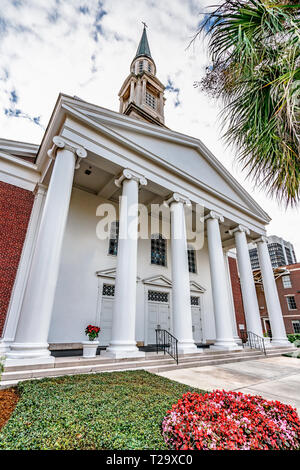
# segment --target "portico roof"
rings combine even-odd
[[[88,150],[88,157],[85,164],[94,164],[99,158],[96,154],[100,152],[101,158],[106,160],[104,171],[109,165],[113,173],[112,178],[123,167],[136,165],[139,159],[144,162],[142,169],[149,181],[156,186],[160,185],[164,190],[184,192],[193,202],[202,204],[209,210],[217,210],[236,223],[254,223],[252,231],[257,227],[257,233],[264,233],[264,226],[271,221],[269,217],[248,193],[233,177],[230,173],[199,139],[165,128],[135,119],[68,95],[60,94],[54,109],[37,154],[35,168],[41,173],[41,180],[47,184],[46,176],[51,169],[52,163],[47,156],[47,152],[52,146],[52,140],[55,135],[61,134],[68,140],[76,142]],[[120,154],[128,160],[120,164]],[[95,157],[91,160],[89,156],[95,151]],[[179,185],[179,189],[174,189],[175,181]],[[103,180],[99,172],[99,183]],[[244,217],[243,221],[239,221],[240,215]]]

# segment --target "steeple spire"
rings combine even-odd
[[[144,27],[142,35],[136,54],[134,59],[139,58],[137,57],[145,56],[151,58],[152,58],[148,41],[146,29],[147,27],[146,23],[143,22]]]
[[[164,127],[164,94],[165,86],[160,82],[156,76],[156,66],[151,54],[146,31],[147,25],[143,22],[144,27],[140,42],[138,46],[136,54],[130,66],[130,74],[123,84],[119,93],[120,103],[120,113]]]

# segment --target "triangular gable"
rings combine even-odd
[[[116,268],[110,268],[112,269],[108,269],[97,271],[96,274],[99,277],[114,279],[115,279],[116,275]]]
[[[103,128],[105,133],[109,132],[110,137],[121,142],[124,138],[128,144],[139,151],[144,150],[148,155],[157,158],[178,170],[182,175],[193,179],[205,190],[215,195],[251,212],[255,216],[263,219],[266,224],[271,219],[256,202],[220,162],[205,146],[200,140],[172,131],[148,125],[147,127],[136,120],[102,108],[83,102],[75,101],[64,105],[65,109],[86,116],[89,122],[93,121]],[[144,127],[136,129],[139,125]]]
[[[154,276],[147,278],[143,279],[142,282],[147,285],[157,286],[162,287],[166,287],[171,288],[172,286],[172,281],[166,277],[162,275],[157,275],[159,276]]]
[[[194,281],[190,281],[190,288],[191,292],[205,293],[206,289],[201,286],[201,285]]]
[[[107,269],[101,270],[96,272],[97,277],[103,278],[114,279],[115,279],[116,275],[116,268],[109,268],[111,269]],[[137,281],[141,280],[139,279],[141,278],[137,277]]]

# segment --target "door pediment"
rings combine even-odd
[[[166,277],[162,275],[157,275],[159,276],[152,276],[148,278],[143,279],[142,282],[147,285],[157,286],[162,287],[166,287],[171,288],[172,286],[172,281]]]
[[[190,291],[193,292],[201,293],[205,293],[206,289],[196,282],[194,281],[190,281]]]
[[[97,271],[96,274],[99,277],[106,278],[115,279],[116,275],[116,268],[110,268],[112,269],[108,269]]]
[[[162,275],[157,275],[159,276],[154,276],[147,278],[143,279],[142,282],[147,285],[172,288],[172,281],[166,277]],[[190,281],[190,290],[191,292],[204,293],[206,292],[206,289],[196,282],[194,281]]]

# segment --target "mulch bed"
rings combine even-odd
[[[19,399],[19,396],[16,390],[12,388],[8,388],[10,389],[6,389],[0,390],[0,429],[3,427],[10,417],[16,406]]]

